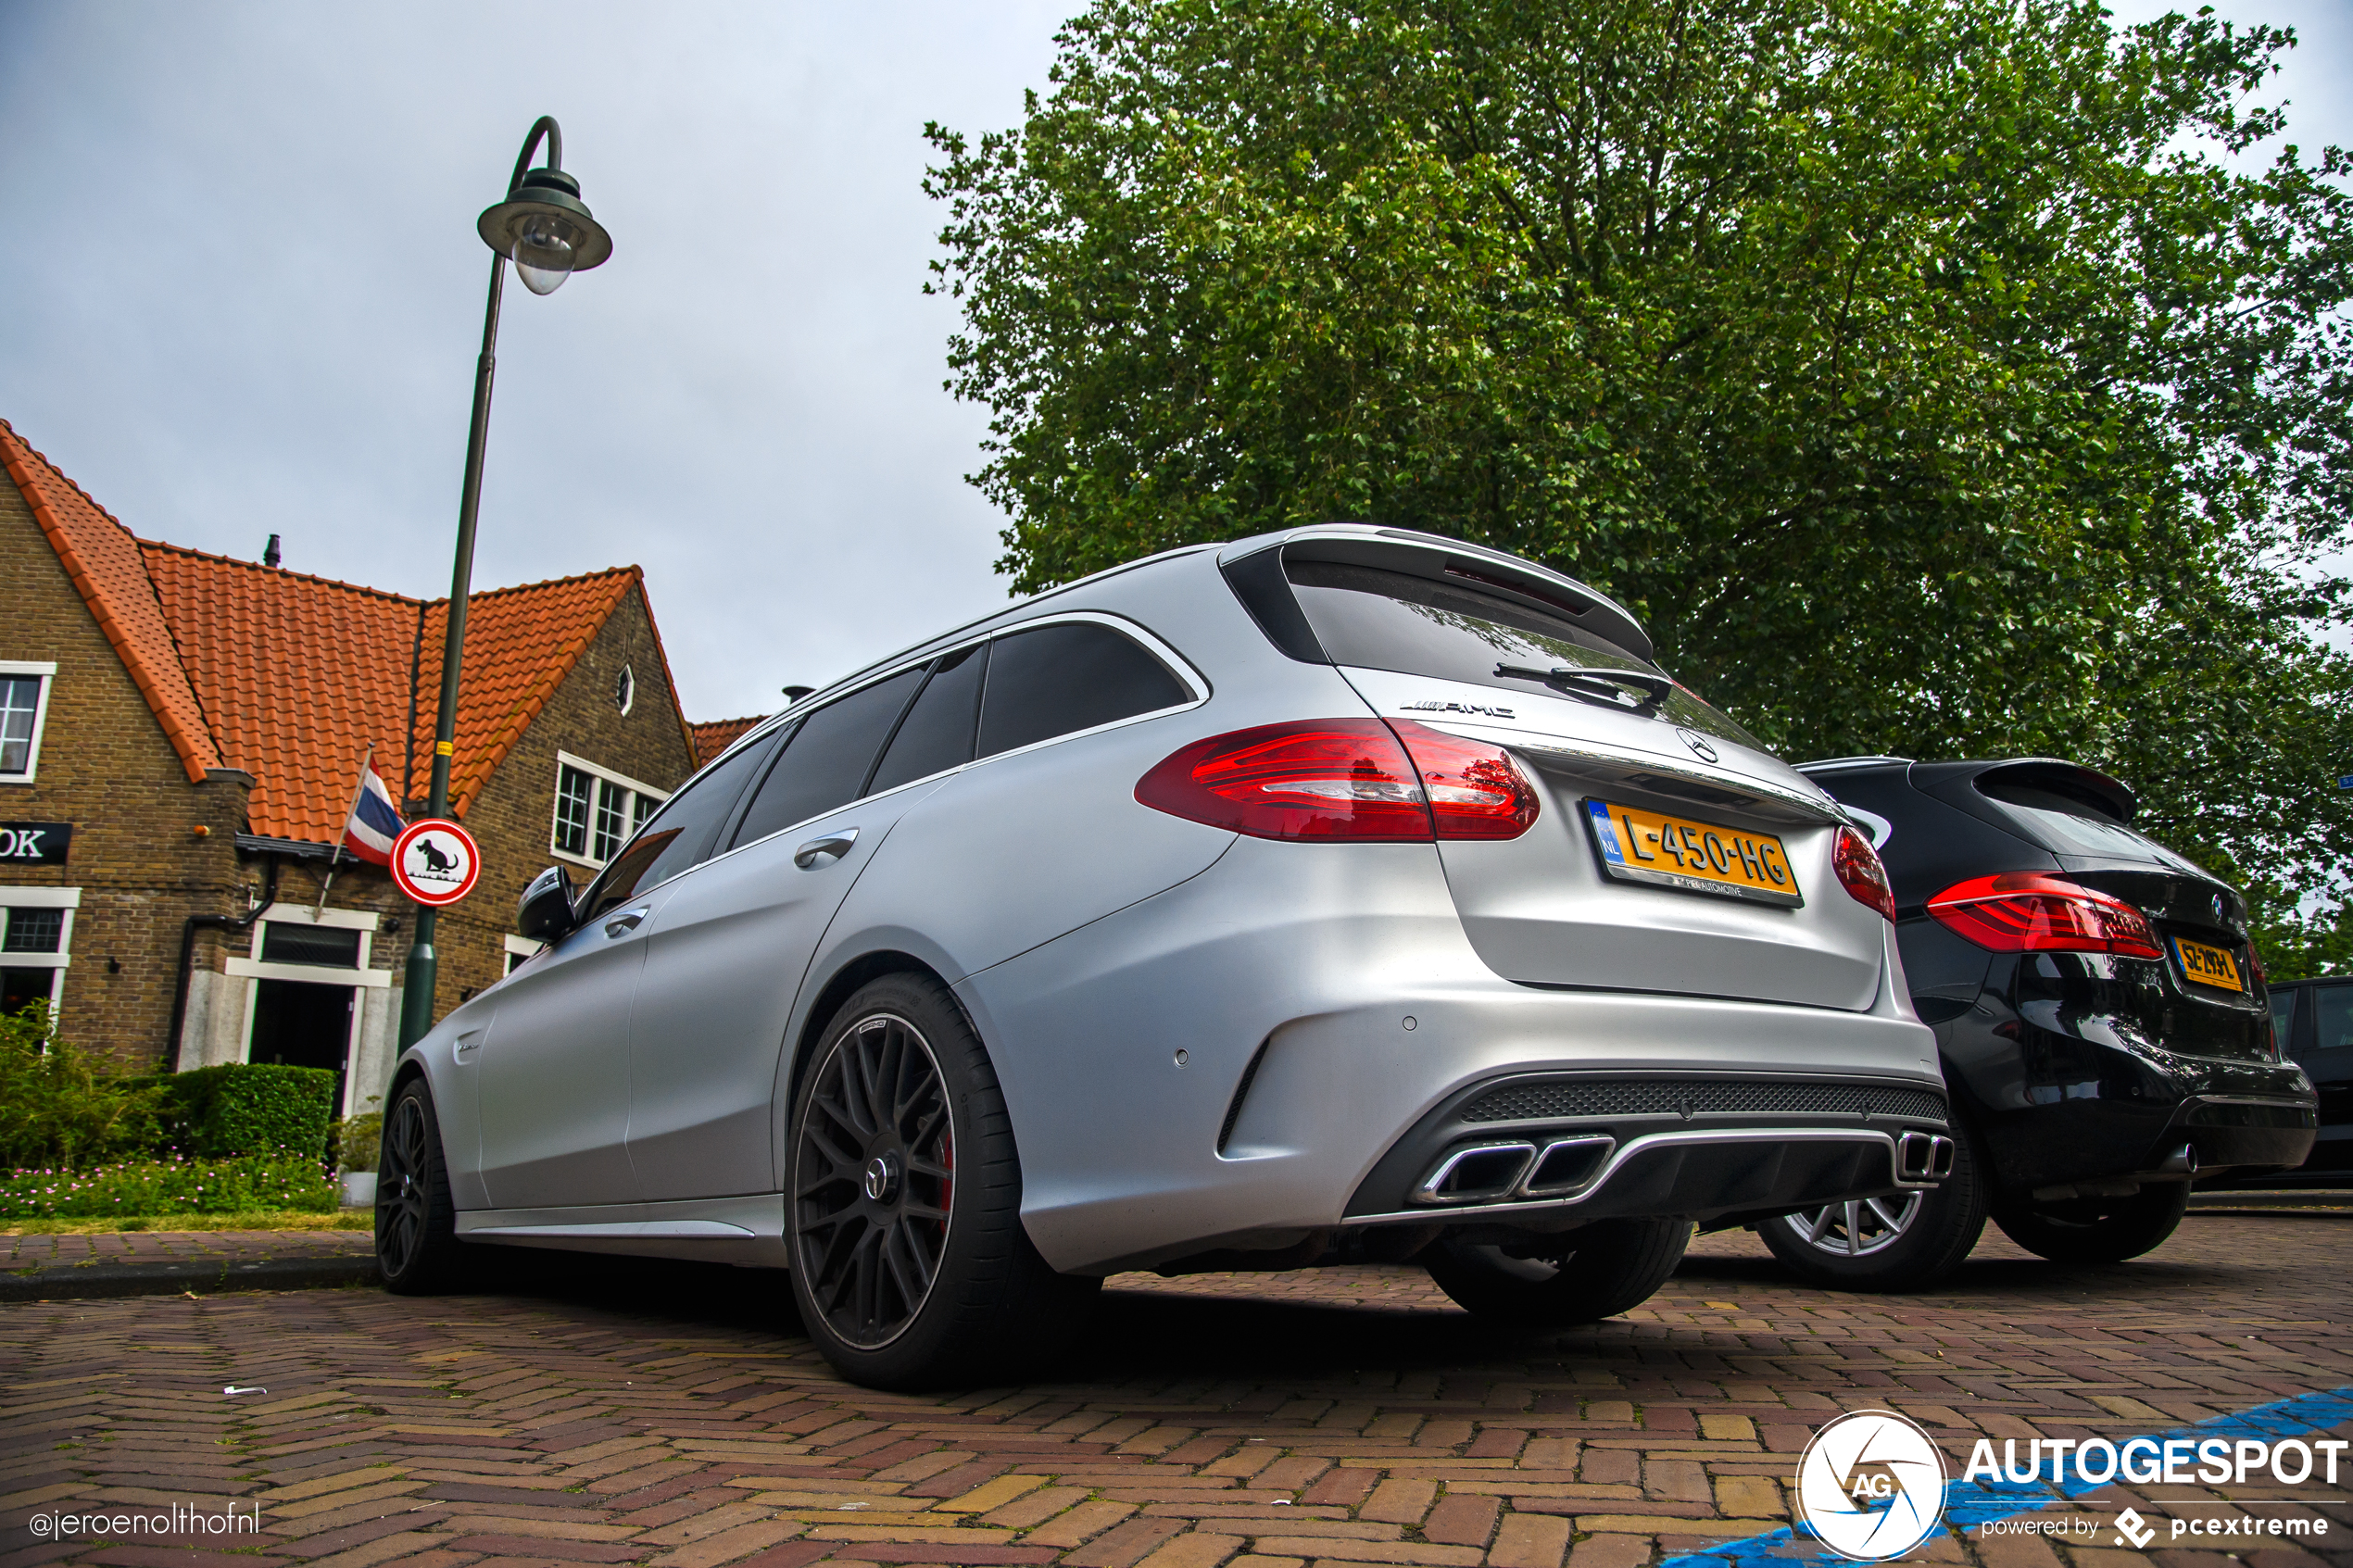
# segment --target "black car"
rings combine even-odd
[[[2238,1173],[2217,1185],[2232,1186],[2353,1186],[2353,978],[2323,978],[2274,984],[2269,994],[2274,1032],[2287,1056],[2302,1067],[2318,1093],[2320,1127],[2309,1156],[2296,1169],[2273,1173]]]
[[[1914,1008],[1938,1036],[1958,1149],[1953,1179],[1930,1191],[1839,1205],[1762,1223],[1759,1233],[1783,1262],[1818,1282],[1858,1288],[1906,1288],[1934,1283],[1966,1259],[1989,1215],[2014,1242],[2045,1258],[2069,1262],[2118,1261],[2157,1248],[2180,1222],[2193,1176],[2297,1166],[2314,1144],[2317,1101],[2307,1075],[2283,1055],[2241,895],[2208,872],[2131,829],[2136,800],[2125,784],[2088,768],[2048,758],[1930,763],[1874,756],[1801,764],[1873,837],[1893,884],[1901,958]]]

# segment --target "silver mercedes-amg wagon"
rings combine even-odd
[[[989,1378],[1065,1344],[1103,1276],[1416,1261],[1469,1310],[1530,1327],[1590,1321],[1639,1304],[1672,1272],[1692,1232],[1937,1183],[1952,1163],[1934,1039],[1909,1010],[1881,865],[1830,797],[1658,668],[1643,630],[1606,596],[1518,558],[1415,533],[1339,524],[1167,553],[1045,594],[865,669],[761,725],[685,786],[583,891],[555,867],[523,895],[518,928],[548,945],[403,1056],[389,1100],[376,1220],[385,1283],[399,1292],[446,1287],[486,1242],[785,1267],[806,1329],[845,1374],[886,1386]]]

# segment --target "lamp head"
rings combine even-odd
[[[524,285],[536,295],[552,294],[571,273],[601,265],[611,255],[610,238],[580,199],[578,181],[559,169],[542,168],[527,171],[504,200],[483,212],[477,229],[487,245],[512,260]]]

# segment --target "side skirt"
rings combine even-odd
[[[784,1197],[779,1193],[706,1199],[613,1205],[465,1211],[456,1215],[456,1236],[461,1241],[734,1263],[744,1267],[787,1268],[789,1253],[783,1234]]]

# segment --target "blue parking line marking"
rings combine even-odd
[[[2145,1436],[2160,1443],[2169,1439],[2287,1437],[2353,1423],[2353,1386],[2295,1397]],[[2026,1482],[1946,1481],[1943,1520],[1929,1539],[2103,1489],[2116,1482],[2053,1484],[2059,1461],[2049,1457],[2037,1466],[2036,1480]],[[1801,1527],[1793,1526],[1665,1560],[1660,1568],[1756,1568],[1763,1564],[1840,1563],[1851,1561],[1827,1548]]]

